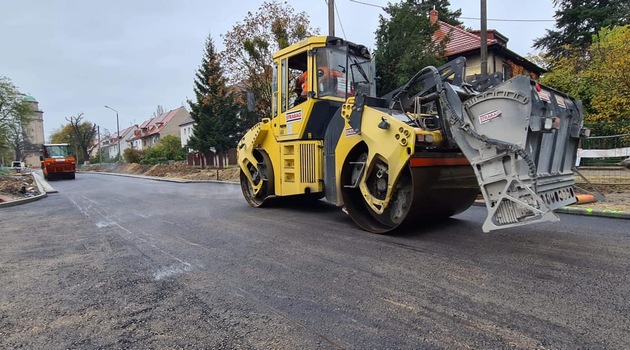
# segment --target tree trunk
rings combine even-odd
[[[84,161],[89,161],[89,154],[87,148],[82,148],[83,158],[84,156]]]

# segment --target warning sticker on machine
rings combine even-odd
[[[479,123],[482,124],[483,124],[490,121],[491,120],[500,116],[501,116],[502,112],[499,110],[496,110],[489,112],[479,116]]]
[[[354,136],[358,135],[358,131],[355,129],[351,127],[349,127],[345,129],[345,137]]]
[[[556,95],[556,99],[558,106],[562,108],[566,108],[566,104],[564,98]]]
[[[551,100],[549,92],[543,90],[539,90],[541,91],[538,91],[538,95],[541,100],[548,102],[552,101]]]
[[[286,122],[289,123],[298,121],[302,120],[302,112],[301,110],[297,110],[286,114]]]

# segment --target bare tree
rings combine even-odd
[[[23,160],[24,156],[24,152],[28,147],[30,145],[27,140],[26,130],[24,124],[19,121],[12,123],[7,123],[5,126],[5,134],[10,145],[12,147],[15,154],[15,160]]]
[[[155,112],[153,113],[152,118],[155,118],[165,113],[164,107],[160,105],[158,105]]]
[[[74,136],[78,146],[80,147],[84,161],[89,159],[89,154],[88,150],[92,143],[96,134],[96,125],[87,121],[83,121],[83,113],[78,113],[76,117],[72,116],[66,119],[70,124],[74,132]]]

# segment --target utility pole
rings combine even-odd
[[[118,153],[118,157],[117,162],[121,162],[122,158],[121,157],[120,138],[119,120],[118,111],[113,108],[106,105],[104,107],[113,111],[115,111],[116,115],[117,133]]]
[[[488,73],[487,60],[488,56],[487,37],[487,17],[486,4],[486,0],[481,0],[481,14],[480,18],[481,22],[481,47],[480,45],[481,51],[481,74],[484,75]]]
[[[98,143],[99,161],[99,166],[102,165],[102,156],[101,145],[100,130],[100,126],[97,125]]]
[[[329,36],[335,36],[335,26],[334,11],[335,9],[334,4],[334,0],[327,0],[328,8],[328,18]]]

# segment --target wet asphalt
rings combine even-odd
[[[484,235],[481,230],[486,210],[477,206],[451,219],[388,236],[370,234],[359,230],[345,214],[324,202],[309,206],[292,205],[253,209],[246,204],[237,185],[212,183],[179,184],[97,174],[78,174],[76,180],[51,182],[59,192],[33,203],[0,209],[0,348],[64,349],[123,348],[290,349],[506,349],[630,349],[630,227],[627,220],[561,215],[561,223],[541,224]]]

